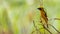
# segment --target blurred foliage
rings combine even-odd
[[[37,25],[42,23],[39,22],[40,18],[40,13],[38,9],[36,8],[40,7],[40,0],[0,0],[0,34],[31,34],[31,32],[35,30],[35,27],[33,25],[32,20],[34,20],[34,22],[38,28],[42,28],[42,25]],[[52,18],[51,19],[56,17],[59,18],[60,18],[60,14],[59,16],[60,12],[60,7],[59,9],[60,3],[59,5],[60,1],[59,3],[60,0],[43,0],[44,7],[46,12],[47,12],[48,18]],[[59,24],[60,21],[59,21],[52,20],[48,22],[53,25],[55,26],[53,27],[56,27],[59,31],[60,29],[60,22]],[[49,28],[52,32],[53,34],[57,34],[57,33],[52,27],[50,28]],[[40,32],[42,32],[42,34],[44,34],[44,27],[43,29],[39,29]],[[30,19],[31,18],[33,19]],[[47,31],[46,32],[47,34]]]

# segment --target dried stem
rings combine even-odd
[[[33,23],[33,24],[38,34],[38,32],[41,34],[41,33],[35,24],[34,20]],[[35,31],[32,32],[32,33],[33,34]]]
[[[51,34],[53,34],[48,30],[49,29],[45,27],[44,24],[42,24],[43,28],[49,32]],[[41,23],[43,22],[41,21],[40,21]]]
[[[59,18],[54,18],[54,20],[60,20]]]
[[[53,34],[47,29],[49,28],[47,28],[43,25],[42,25],[45,30],[46,30],[51,34]]]
[[[35,26],[35,22],[33,20],[34,27],[36,28],[37,34],[39,32],[41,34],[41,33],[37,27]]]
[[[60,33],[53,25],[49,24],[47,24],[53,27],[58,33]],[[60,18],[54,18],[54,20],[60,20]]]
[[[33,20],[34,27],[37,29],[35,30],[41,34],[41,31],[40,33],[39,28],[38,30]],[[45,30],[46,30],[51,34],[53,34],[43,25],[42,25]],[[33,34],[35,31],[32,32],[32,33]]]
[[[59,33],[60,33],[53,25],[49,24],[51,26]]]
[[[49,19],[49,21],[52,20],[60,20],[60,18],[51,18],[53,19]]]
[[[41,34],[41,33],[35,24],[33,20],[33,22],[34,26],[38,34],[38,32]],[[51,34],[53,34],[47,29],[49,28],[46,28],[42,23],[43,28],[46,30]],[[49,24],[47,24],[53,27],[58,33],[60,33],[53,25]],[[54,18],[54,20],[60,20],[59,18]],[[35,31],[32,32],[32,33],[33,34]],[[41,22],[41,21],[40,20],[40,22]],[[44,34],[45,34],[45,33],[44,32]]]

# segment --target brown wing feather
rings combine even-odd
[[[45,13],[44,8],[38,8],[41,12],[41,16],[45,22],[48,28],[48,20],[46,12]]]

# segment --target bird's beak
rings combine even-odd
[[[39,11],[41,8],[38,8]]]

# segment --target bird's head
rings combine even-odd
[[[42,7],[40,8],[38,8],[38,10],[42,10],[43,12],[44,8]]]

